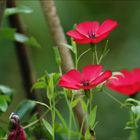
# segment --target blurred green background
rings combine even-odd
[[[132,69],[136,67],[140,67],[140,26],[140,2],[136,0],[115,0],[61,0],[55,0],[59,16],[60,16],[61,22],[65,32],[71,29],[75,23],[79,23],[83,21],[89,21],[96,20],[102,22],[107,18],[111,18],[118,21],[119,25],[118,28],[113,31],[109,37],[110,52],[109,53],[102,63],[106,69],[110,69],[114,71],[122,69]],[[38,0],[17,0],[18,5],[25,5],[30,7],[35,11],[31,14],[22,14],[21,16],[26,28],[28,34],[34,36],[38,40],[42,47],[41,49],[35,48],[29,46],[30,56],[32,60],[33,66],[37,76],[35,77],[40,77],[46,69],[50,72],[54,72],[58,71],[54,58],[52,46],[54,45],[49,30],[48,26],[45,22],[40,4]],[[128,136],[128,131],[124,130],[125,124],[129,118],[128,111],[120,107],[120,105],[115,102],[103,93],[100,93],[95,95],[94,103],[98,105],[97,121],[99,122],[96,128],[97,138],[103,140],[109,139],[113,140],[124,139]],[[23,89],[18,65],[16,57],[15,50],[11,42],[5,41],[0,42],[0,84],[8,85],[16,90],[13,103],[11,105],[8,111],[3,115],[2,119],[7,120],[10,112],[14,111],[18,103],[25,97]],[[91,61],[91,54],[86,54],[82,59],[80,65],[80,69]],[[113,92],[112,93],[115,97],[122,101],[124,101],[126,97],[117,93]],[[85,51],[88,45],[78,45],[78,53]],[[105,40],[99,45],[102,46],[105,44]],[[2,26],[7,26],[4,22]],[[70,41],[69,37],[66,38]],[[3,125],[2,121],[0,125]]]

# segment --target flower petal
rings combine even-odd
[[[132,95],[137,93],[140,89],[140,71],[136,69],[132,70],[134,71],[122,70],[120,71],[123,75],[124,76],[118,75],[117,74],[115,79],[110,79],[108,83],[105,85],[109,88],[113,90],[121,93],[127,95]]]
[[[112,76],[112,72],[110,70],[106,70],[106,71],[101,74],[101,75],[91,82],[92,84],[90,85],[97,85],[101,83],[102,83],[107,80]]]
[[[59,82],[59,86],[72,89],[77,89],[76,85],[80,82],[81,74],[79,71],[73,69],[73,70],[70,71],[65,74],[61,77]]]
[[[59,86],[70,89],[78,90],[80,88],[74,83],[69,82],[62,80],[59,81]]]
[[[89,33],[93,33],[93,34],[97,32],[95,31],[97,31],[99,27],[99,23],[97,21],[89,22],[91,21],[87,22],[83,22],[79,24],[76,26],[76,30],[82,34],[88,37],[89,35]]]
[[[85,67],[84,68],[82,74],[82,79],[80,80],[85,81],[92,81],[96,79],[100,74],[102,71],[102,66],[100,65],[89,65]]]
[[[74,41],[80,44],[91,43],[92,43],[92,39],[90,38],[86,38],[82,39],[74,39]]]
[[[71,30],[67,32],[67,36],[68,35],[73,38],[76,39],[84,39],[86,37],[77,31],[75,30]]]
[[[110,32],[119,25],[118,24],[116,21],[115,21],[111,19],[106,19],[108,20],[105,20],[99,28],[97,32],[98,37],[99,36],[106,33]]]
[[[92,39],[92,43],[96,44],[97,43],[98,43],[104,39],[110,34],[108,33],[104,33],[106,34],[103,34],[100,36]]]
[[[137,85],[133,85],[129,84],[131,85],[127,84],[129,85],[124,85],[116,86],[112,83],[108,82],[110,83],[107,83],[107,87],[113,90],[121,93],[127,95],[132,95],[138,92],[138,88],[139,89]]]

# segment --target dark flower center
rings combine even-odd
[[[89,39],[90,38],[95,38],[96,36],[96,34],[95,33],[91,31],[92,32],[88,32]]]
[[[89,86],[90,85],[89,81],[86,81],[82,82],[83,86]]]

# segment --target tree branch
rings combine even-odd
[[[30,99],[37,100],[37,96],[35,95],[34,90],[31,94],[31,89],[33,84],[35,80],[35,77],[33,75],[33,70],[31,66],[30,58],[29,57],[28,50],[27,46],[23,43],[15,42],[15,47],[18,61],[22,77],[23,85],[23,86],[25,90],[26,97]],[[25,30],[23,26],[20,18],[18,14],[14,14],[14,15],[9,16],[9,22],[11,27],[16,29],[17,32],[23,34],[25,34]],[[16,7],[16,3],[15,0],[7,0],[7,6],[8,8],[15,7]]]
[[[74,68],[74,67],[71,55],[69,49],[66,47],[65,47],[64,43],[67,43],[62,26],[61,25],[60,20],[57,14],[56,7],[54,1],[55,0],[40,0],[41,4],[44,14],[46,22],[48,22],[52,36],[53,39],[55,44],[58,48],[59,49],[62,61],[62,71],[65,72],[66,72]],[[78,104],[75,108],[75,110],[74,110],[78,120],[80,128],[81,128],[83,120],[85,120],[84,123],[82,132],[83,132],[84,135],[87,129],[87,122],[85,118],[87,114],[84,112],[82,108],[80,103],[78,103]]]
[[[6,7],[6,0],[0,0],[0,27],[2,23],[2,20],[4,14],[4,11]]]

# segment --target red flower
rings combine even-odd
[[[78,70],[72,69],[74,70],[71,70],[65,74],[60,78],[59,85],[60,86],[65,88],[77,90],[82,89],[87,90],[93,88],[94,88],[101,83],[102,83],[108,79],[110,76],[111,78],[112,72],[108,70],[107,70],[104,72],[102,72],[102,66],[100,65],[89,65],[85,67],[84,67],[83,71],[81,74]]]
[[[8,140],[26,140],[26,138],[24,130],[20,125],[19,119],[18,115],[17,115],[13,113],[12,113],[10,117],[11,128],[10,132],[8,136]]]
[[[106,83],[107,87],[108,87],[113,90],[121,93],[127,95],[133,95],[140,91],[140,69],[136,68],[138,69],[135,69],[131,71],[125,70],[121,70],[120,72],[124,75],[118,75],[114,76],[117,78],[111,78],[107,84]]]
[[[109,19],[105,20],[100,26],[99,23],[100,22],[95,21],[83,22],[77,25],[75,30],[71,30],[67,32],[67,36],[68,35],[73,38],[74,38],[74,42],[75,41],[82,44],[87,43],[98,43],[104,39],[108,36],[110,32],[118,26],[118,23],[116,21]]]

